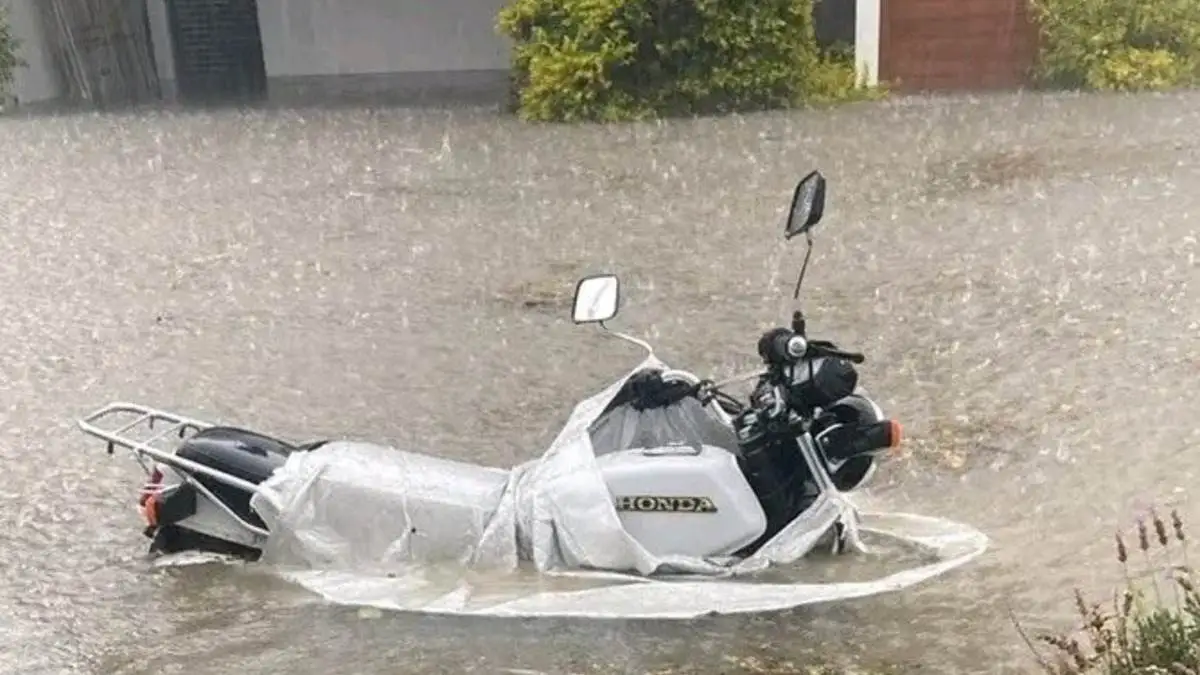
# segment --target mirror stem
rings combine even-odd
[[[609,335],[631,343],[643,348],[649,355],[653,356],[654,352],[653,348],[649,343],[637,338],[620,332],[609,329],[605,322],[598,322],[599,326]]]
[[[798,299],[802,283],[804,279],[811,255],[813,249],[811,235],[806,233],[807,249],[800,273],[795,286],[793,296],[793,301]]]

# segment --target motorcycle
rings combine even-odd
[[[645,360],[625,377],[579,404],[545,455],[508,470],[443,459],[424,453],[359,442],[324,440],[295,444],[248,429],[215,424],[139,404],[111,403],[77,422],[84,433],[132,452],[149,476],[138,500],[152,554],[204,551],[320,568],[389,569],[434,560],[509,567],[531,560],[539,570],[590,570],[641,574],[723,574],[753,571],[799,559],[820,545],[836,552],[867,549],[857,535],[857,511],[846,495],[868,484],[884,454],[901,444],[901,428],[859,386],[856,368],[866,357],[808,335],[805,316],[797,308],[788,327],[768,329],[756,341],[762,368],[718,383],[660,363],[648,343],[608,327],[621,308],[620,277],[603,273],[578,280],[571,312],[575,325],[591,324],[648,352]],[[796,184],[784,229],[784,241],[803,235],[808,247],[792,296],[797,301],[813,248],[812,232],[825,211],[826,179],[815,170]],[[726,392],[731,385],[754,382],[745,402]],[[132,433],[143,427],[154,431],[148,438]]]

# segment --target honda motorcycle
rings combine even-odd
[[[595,324],[605,333],[646,349],[647,360],[621,380],[579,405],[548,453],[510,470],[444,460],[429,454],[348,441],[324,440],[295,444],[254,431],[211,423],[137,404],[112,403],[79,420],[80,429],[108,445],[130,450],[150,476],[138,499],[151,552],[210,551],[256,560],[278,539],[277,549],[294,552],[312,566],[329,563],[357,545],[356,559],[406,561],[448,558],[464,562],[534,560],[540,569],[581,568],[650,574],[670,569],[694,572],[735,566],[756,558],[787,562],[809,552],[820,539],[839,552],[853,542],[853,510],[840,496],[866,485],[886,452],[901,442],[900,426],[859,388],[857,369],[865,356],[809,336],[804,315],[797,309],[786,327],[771,328],[756,339],[761,369],[719,383],[659,363],[647,342],[609,328],[621,305],[620,279],[603,273],[578,280],[571,314],[576,324]],[[784,229],[785,241],[803,235],[808,247],[792,297],[798,299],[812,251],[812,232],[824,212],[826,179],[816,170],[796,184]],[[726,391],[731,385],[754,382],[745,402]],[[153,428],[148,437],[132,431]]]

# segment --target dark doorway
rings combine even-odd
[[[215,103],[258,99],[266,94],[266,75],[256,0],[167,0],[179,97],[186,102]]]
[[[817,0],[814,6],[814,27],[817,44],[824,50],[835,49],[853,49],[856,38],[856,0]],[[882,0],[885,4],[889,0]]]

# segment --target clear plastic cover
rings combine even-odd
[[[757,611],[873,594],[909,586],[963,564],[986,550],[987,538],[972,528],[941,520],[896,514],[861,514],[847,496],[830,489],[809,509],[748,558],[720,560],[653,556],[624,530],[596,462],[597,454],[623,448],[699,442],[728,447],[734,435],[694,402],[642,411],[624,405],[599,418],[629,377],[642,369],[664,367],[653,357],[603,391],[579,403],[545,454],[509,470],[456,462],[366,443],[336,442],[294,456],[263,485],[265,494],[252,501],[272,529],[262,560],[331,601],[408,610],[516,615],[558,614],[592,616],[682,617],[715,612]],[[872,556],[860,542],[859,532],[869,532],[920,547],[928,555],[922,564],[869,581],[833,583],[766,583],[752,573],[791,566],[819,546],[834,540],[830,532],[840,524],[851,547]]]
[[[689,397],[667,407],[639,410],[629,405],[620,405],[605,413],[590,425],[591,443],[597,455],[632,448],[650,448],[674,444],[694,446],[699,445],[711,445],[719,447],[736,447],[737,440],[733,430],[721,423],[694,398]]]

